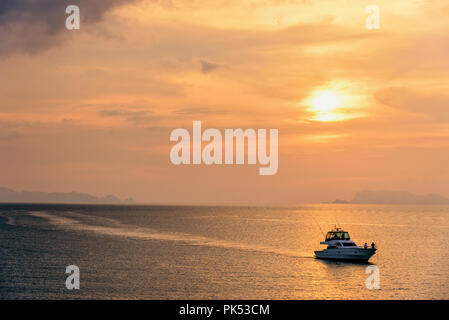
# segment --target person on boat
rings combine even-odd
[[[365,241],[364,248],[365,249],[367,249],[367,243]]]
[[[375,248],[375,244],[376,243],[372,242],[371,247],[373,250]]]

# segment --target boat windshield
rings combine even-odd
[[[333,240],[350,240],[350,237],[348,232],[340,231],[331,231],[327,233],[325,241]]]

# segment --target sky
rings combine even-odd
[[[321,0],[103,0],[18,0],[0,2],[0,186],[17,190],[70,192],[74,190],[100,196],[111,194],[148,203],[213,203],[284,204],[351,199],[356,191],[367,189],[407,190],[419,194],[436,193],[449,196],[449,26],[447,1]],[[194,120],[201,120],[203,128],[279,129],[279,167],[276,175],[259,176],[259,165],[173,165],[170,160],[170,133],[177,128],[191,129]],[[81,17],[81,30],[67,30],[65,8],[69,4],[79,5]],[[380,29],[366,29],[366,6],[375,4],[380,8]]]

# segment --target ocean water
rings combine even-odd
[[[218,207],[150,206],[63,205],[1,204],[0,209],[0,299],[449,299],[449,206],[324,205],[310,205],[286,207]],[[370,264],[332,262],[314,259],[313,251],[323,247],[318,243],[324,239],[320,229],[325,233],[335,225],[342,226],[359,246],[374,241],[379,250],[370,260]],[[69,264],[80,267],[81,282],[79,290],[69,290],[65,288],[66,268]],[[369,290],[366,286],[366,268],[372,264],[379,268],[380,290]]]

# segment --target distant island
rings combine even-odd
[[[368,204],[449,204],[449,198],[443,196],[438,194],[416,195],[406,191],[377,190],[365,190],[357,193],[351,203]]]
[[[417,195],[406,191],[378,190],[364,190],[357,193],[351,201],[342,200],[338,199],[330,203],[335,204],[343,204],[347,203],[360,204],[413,204],[417,205],[422,204],[439,204],[443,205],[445,204],[449,204],[449,198],[443,196],[438,194]]]
[[[348,204],[349,202],[347,200],[337,199],[333,201],[332,204]]]
[[[5,203],[68,203],[101,204],[133,204],[137,202],[131,198],[121,200],[117,197],[113,195],[109,195],[105,197],[96,197],[89,194],[75,192],[75,191],[69,193],[57,192],[34,192],[26,191],[18,192],[11,189],[0,187],[0,202]]]

